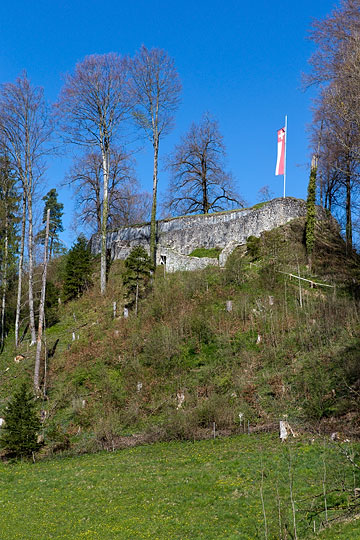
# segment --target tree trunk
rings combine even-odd
[[[202,176],[201,180],[202,188],[202,197],[203,213],[206,214],[208,213],[210,205],[209,206],[208,194],[207,173],[207,169],[206,164],[204,159],[202,159],[201,168],[202,166]]]
[[[97,185],[95,189],[96,203],[96,209],[97,233],[101,233],[102,213],[101,203],[100,184]]]
[[[54,239],[53,235],[50,239],[49,255],[49,259],[50,261],[52,257],[53,243]]]
[[[101,236],[101,267],[100,284],[101,294],[105,294],[106,288],[106,240],[107,230],[108,208],[108,180],[109,170],[108,151],[105,147],[102,151],[103,173],[103,209],[102,213]]]
[[[156,264],[156,219],[157,197],[158,171],[158,160],[159,140],[158,136],[154,138],[153,148],[154,147],[153,177],[153,187],[152,206],[151,213],[150,236],[150,257],[155,268]]]
[[[34,311],[34,297],[33,288],[34,276],[33,243],[33,223],[32,200],[32,195],[30,189],[28,189],[27,199],[28,201],[28,244],[29,266],[29,289],[28,293],[29,301],[29,321],[31,337],[31,345],[36,344],[35,316]]]
[[[203,208],[203,213],[206,214],[209,212],[209,204],[207,194],[206,180],[204,181],[203,182],[202,188],[203,192],[203,204],[202,202]]]
[[[9,232],[9,221],[8,210],[6,207],[5,224],[5,228],[4,251],[3,258],[2,281],[2,291],[1,314],[1,336],[0,351],[2,351],[4,345],[5,335],[5,315],[6,301],[7,279],[8,252]]]
[[[135,313],[136,317],[138,313],[138,305],[139,289],[139,284],[137,280],[136,291],[135,308]]]
[[[351,176],[350,167],[347,163],[346,178],[346,251],[347,255],[351,255],[352,251],[352,226],[351,203]]]
[[[21,233],[20,248],[18,268],[18,277],[17,300],[16,306],[15,329],[15,346],[17,347],[19,344],[19,333],[20,319],[21,305],[22,283],[23,264],[25,241],[26,212],[26,203],[25,192],[23,195]]]
[[[323,181],[322,174],[320,174],[319,177],[319,186],[320,192],[319,196],[320,200],[320,206],[323,207],[324,207],[323,200]]]
[[[40,386],[39,382],[40,366],[41,350],[42,340],[42,336],[44,317],[44,312],[46,289],[46,282],[48,259],[49,228],[50,216],[50,209],[47,210],[46,230],[45,235],[44,259],[41,294],[39,310],[39,320],[37,340],[37,344],[35,364],[34,373],[34,391],[36,395],[40,396]]]

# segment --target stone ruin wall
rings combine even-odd
[[[166,271],[171,272],[179,270],[191,270],[202,269],[210,264],[224,266],[227,258],[236,247],[245,244],[248,237],[253,236],[259,237],[261,233],[285,224],[295,218],[306,216],[306,203],[302,200],[289,197],[275,199],[258,208],[242,209],[205,215],[188,216],[158,221],[157,226],[157,264],[166,264]],[[149,253],[150,224],[142,226],[124,227],[107,234],[107,247],[111,252],[111,259],[125,259],[136,245],[142,245]],[[222,250],[218,259],[191,257],[187,256],[196,248],[218,248]],[[94,254],[100,253],[101,245],[100,235],[94,235],[91,240],[91,249]]]

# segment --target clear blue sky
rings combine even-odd
[[[112,52],[133,55],[142,44],[164,48],[174,59],[183,84],[182,103],[176,116],[176,129],[160,144],[161,157],[168,153],[193,121],[198,121],[204,111],[208,111],[218,119],[228,152],[228,164],[236,179],[238,190],[249,203],[256,204],[258,189],[268,184],[277,197],[282,195],[282,176],[274,177],[276,154],[276,132],[284,123],[284,115],[288,114],[287,195],[306,198],[309,155],[306,127],[310,120],[311,91],[301,92],[301,72],[307,70],[307,60],[314,46],[306,39],[312,18],[323,18],[334,6],[334,2],[327,0],[312,0],[273,2],[262,0],[255,2],[202,0],[174,2],[170,0],[135,1],[113,0],[11,0],[3,0],[0,5],[0,83],[13,81],[24,68],[34,84],[43,86],[49,103],[55,101],[61,86],[61,74],[72,70],[76,62],[88,54]],[[63,239],[69,247],[75,235],[71,230],[72,210],[71,191],[59,188],[70,162],[66,158],[51,160],[42,194],[57,186],[65,209]],[[137,156],[137,174],[143,188],[150,191],[152,180],[152,149],[149,144]],[[164,192],[168,181],[167,172],[160,170],[159,191]]]

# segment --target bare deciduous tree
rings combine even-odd
[[[101,293],[104,294],[106,289],[106,237],[108,218],[110,157],[119,129],[128,116],[132,106],[127,80],[128,76],[128,60],[114,53],[87,56],[83,61],[77,64],[73,73],[66,75],[65,80],[56,108],[62,129],[68,142],[100,151],[101,156],[102,190],[101,245],[101,272],[100,283]]]
[[[320,96],[316,104],[314,121],[323,124],[325,135],[322,145],[322,150],[328,142],[330,147],[322,154],[320,161],[320,170],[331,171],[331,180],[336,179],[343,187],[344,194],[343,201],[346,219],[346,242],[348,253],[352,253],[352,213],[354,206],[353,201],[358,185],[358,170],[360,159],[360,0],[345,0],[323,20],[314,21],[312,29],[311,38],[318,47],[309,60],[311,71],[305,78],[306,85],[315,84],[321,85]],[[324,167],[324,161],[326,157],[330,159],[330,163]],[[334,175],[334,164],[338,174]],[[322,182],[325,175],[321,175]]]
[[[16,230],[18,221],[17,217],[18,205],[18,199],[15,179],[11,170],[9,162],[5,155],[0,155],[0,273],[1,295],[1,306],[0,325],[1,329],[0,336],[0,352],[2,351],[5,339],[5,317],[7,297],[9,281],[9,272],[14,262],[14,258],[16,247]]]
[[[36,339],[34,309],[33,285],[34,263],[33,206],[33,199],[35,188],[44,173],[44,158],[50,151],[48,143],[52,132],[52,125],[48,116],[42,88],[32,86],[25,72],[12,83],[3,84],[0,90],[0,133],[1,139],[16,175],[21,182],[23,191],[23,221],[22,226],[21,249],[19,264],[18,294],[15,329],[15,343],[18,344],[18,340],[21,294],[22,280],[23,250],[25,239],[25,226],[26,212],[28,226],[27,230],[28,242],[29,274],[29,306],[31,341],[33,345]]]
[[[347,250],[350,255],[352,251],[352,226],[353,200],[356,196],[358,186],[360,150],[360,124],[353,118],[354,103],[349,94],[345,96],[335,81],[322,91],[319,99],[316,104],[314,119],[317,125],[321,125],[321,133],[318,133],[319,140],[320,166],[319,171],[322,181],[327,179],[327,184],[321,186],[321,199],[324,186],[327,204],[335,202],[334,197],[335,193],[337,205],[345,208],[345,233]],[[316,146],[316,140],[314,140],[314,146]],[[317,131],[315,127],[315,137]]]
[[[309,63],[311,67],[311,72],[304,77],[304,81],[307,85],[328,83],[336,80],[338,81],[350,75],[349,71],[350,67],[357,68],[352,71],[354,80],[359,73],[359,65],[357,61],[360,50],[360,0],[344,0],[340,5],[340,7],[336,8],[323,20],[314,20],[310,34],[310,39],[316,44],[317,48],[310,58]]]
[[[320,205],[331,212],[333,206],[336,202],[340,187],[341,177],[339,160],[341,155],[341,150],[340,146],[330,130],[326,126],[322,117],[320,107],[314,116],[314,122],[311,126],[310,132],[311,146],[314,151],[318,164],[317,169],[317,182],[319,194],[318,200]]]
[[[178,107],[181,88],[180,80],[173,61],[165,51],[157,48],[148,49],[143,45],[131,64],[131,80],[132,90],[136,103],[136,108],[134,114],[134,119],[137,125],[143,130],[153,146],[153,184],[150,235],[150,255],[154,265],[156,264],[156,222],[158,175],[158,160],[160,139],[172,129],[174,120],[174,113]]]
[[[273,191],[271,190],[269,185],[263,185],[258,191],[258,198],[259,202],[265,202],[269,201],[275,197],[275,195]]]
[[[219,130],[218,123],[206,113],[199,124],[193,123],[189,131],[182,139],[169,159],[168,166],[172,175],[166,203],[166,207],[174,213],[182,214],[195,213],[206,213],[223,210],[230,207],[243,206],[244,202],[234,189],[234,181],[232,175],[225,170],[225,158],[226,154],[222,136]]]
[[[37,340],[37,345],[35,362],[34,375],[34,391],[36,395],[40,396],[40,364],[42,343],[42,339],[43,329],[45,317],[45,305],[46,285],[47,271],[49,256],[48,250],[49,238],[50,214],[50,210],[48,208],[47,213],[45,234],[44,245],[44,258],[42,280],[41,294],[39,308],[39,316]]]
[[[109,192],[108,227],[110,228],[137,223],[148,220],[149,216],[149,195],[145,193],[140,193],[138,184],[135,177],[132,160],[123,149],[113,149],[110,158],[108,194]],[[83,224],[89,227],[92,232],[101,233],[103,199],[102,194],[102,159],[101,154],[94,152],[85,154],[82,158],[75,160],[75,163],[66,179],[67,183],[73,187],[76,204],[76,217]]]
[[[150,193],[137,191],[137,184],[131,183],[129,182],[121,187],[121,189],[115,191],[113,195],[113,211],[110,222],[110,227],[115,228],[149,222],[152,199]]]

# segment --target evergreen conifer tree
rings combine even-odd
[[[81,295],[91,284],[91,269],[92,257],[86,238],[82,235],[80,235],[75,243],[68,253],[65,268],[63,291],[64,300],[67,301],[81,296]]]
[[[17,393],[15,393],[6,410],[5,415],[5,426],[1,428],[0,441],[0,447],[4,448],[9,454],[15,457],[29,457],[40,448],[41,444],[37,442],[37,435],[41,425],[35,410],[35,405],[33,397],[31,393],[27,391],[27,387],[24,382]]]
[[[57,200],[58,196],[56,189],[51,189],[42,199],[45,203],[43,214],[43,223],[46,223],[47,210],[50,209],[49,243],[49,260],[54,253],[61,253],[63,250],[63,245],[59,238],[59,233],[63,231],[62,218],[64,205]],[[39,232],[38,237],[41,244],[44,244],[45,240],[45,228]]]
[[[146,291],[150,279],[151,273],[154,269],[154,266],[151,259],[142,246],[134,247],[125,261],[125,265],[126,269],[123,275],[123,280],[127,293],[127,306],[131,306],[135,305],[135,312],[137,315],[138,307],[138,300]]]

